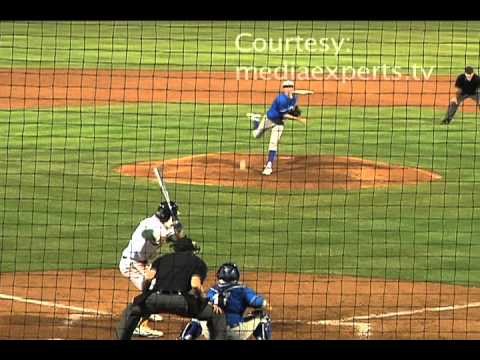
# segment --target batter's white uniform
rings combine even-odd
[[[122,275],[130,279],[137,289],[142,290],[145,282],[145,274],[147,265],[150,259],[154,256],[161,245],[168,237],[175,234],[173,223],[171,218],[164,224],[154,215],[141,221],[132,236],[127,247],[123,250],[121,259],[119,264],[119,268]],[[141,234],[146,230],[152,230],[155,239],[155,243],[145,239]]]

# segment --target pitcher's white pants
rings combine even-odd
[[[284,129],[284,125],[279,125],[273,122],[264,115],[257,129],[253,131],[253,136],[257,139],[263,136],[267,131],[271,131],[268,151],[278,151],[278,146]]]

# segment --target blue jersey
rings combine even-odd
[[[210,302],[221,307],[225,314],[227,323],[231,328],[236,326],[244,321],[243,314],[248,307],[257,308],[262,308],[265,300],[262,296],[258,295],[251,289],[240,283],[218,284],[211,288],[208,293],[207,296]],[[223,299],[223,305],[222,302],[222,297]]]
[[[267,113],[267,117],[273,122],[277,124],[283,125],[283,119],[284,115],[293,110],[297,104],[297,99],[296,95],[291,98],[284,94],[280,94],[274,101]]]

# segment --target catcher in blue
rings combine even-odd
[[[300,118],[301,112],[298,103],[298,98],[295,94],[294,82],[290,80],[282,82],[282,94],[276,97],[266,115],[252,113],[246,114],[251,118],[253,125],[253,129],[252,134],[255,139],[262,137],[266,131],[271,130],[268,159],[262,174],[268,176],[272,174],[273,170],[273,165],[277,157],[278,147],[284,128],[284,120],[289,119],[299,121],[305,125],[305,119]]]
[[[252,335],[258,340],[272,340],[272,323],[270,318],[266,311],[270,311],[271,307],[263,296],[256,294],[255,291],[240,282],[240,271],[236,264],[228,262],[221,265],[216,273],[217,279],[217,284],[209,290],[207,296],[209,301],[214,307],[218,307],[223,310],[227,321],[227,329],[226,340],[246,340]],[[194,340],[202,335],[209,339],[209,334],[206,322],[193,319],[185,326],[180,336],[180,340]],[[245,317],[244,314],[248,307],[256,310]]]

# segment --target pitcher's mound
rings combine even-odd
[[[165,181],[182,184],[186,184],[235,187],[274,190],[294,190],[298,191],[307,190],[311,191],[320,190],[377,188],[403,184],[412,185],[441,179],[440,175],[416,168],[408,168],[351,157],[319,156],[301,156],[297,155],[287,156],[279,156],[271,176],[262,176],[265,159],[265,155],[229,153],[213,153],[163,161],[145,162],[129,165],[124,165],[114,170],[124,175],[155,178],[152,169],[159,166],[163,167]]]

